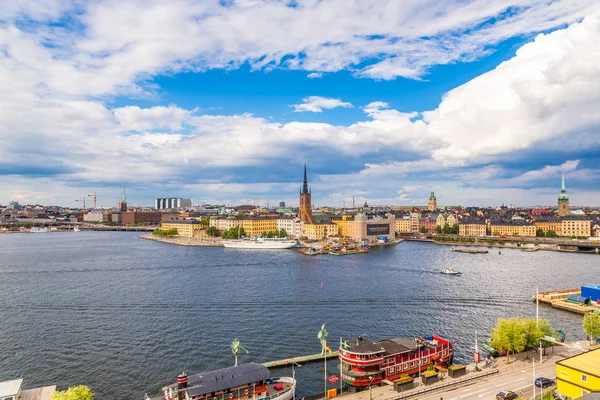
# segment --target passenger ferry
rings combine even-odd
[[[342,379],[349,387],[355,390],[361,390],[367,388],[371,385],[380,385],[383,380],[395,380],[404,375],[415,375],[431,366],[436,366],[446,368],[451,364],[453,355],[453,346],[456,342],[434,335],[413,339],[397,338],[371,342],[361,336],[355,339],[343,341],[340,345],[338,356],[342,366]]]
[[[294,378],[287,377],[271,378],[269,370],[265,367],[256,363],[250,363],[237,366],[220,369],[189,376],[184,372],[177,377],[177,383],[161,388],[165,397],[158,397],[151,400],[275,400],[293,400],[295,391],[296,383]]]
[[[241,239],[223,240],[222,242],[225,248],[246,249],[261,249],[265,250],[284,249],[289,249],[295,246],[297,242],[294,240],[290,240],[283,238],[271,238],[257,237],[255,238],[247,238]]]

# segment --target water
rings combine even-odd
[[[567,288],[598,282],[600,260],[598,256],[547,252],[525,253],[513,249],[481,255],[452,253],[450,247],[409,241],[393,247],[373,249],[369,254],[343,257],[322,256],[306,257],[293,251],[259,252],[176,246],[142,240],[135,233],[113,232],[60,233],[0,235],[0,381],[24,377],[26,387],[55,384],[62,389],[69,385],[88,384],[100,399],[142,399],[144,393],[157,394],[162,386],[174,382],[181,371],[193,373],[234,365],[228,344],[237,337],[251,353],[240,355],[240,362],[265,361],[320,352],[317,333],[322,323],[326,323],[332,349],[340,339],[365,334],[372,340],[401,336],[414,337],[433,332],[459,341],[456,347],[458,361],[468,362],[477,331],[480,339],[488,335],[499,317],[535,316],[535,305],[530,299],[537,285],[542,290]],[[565,331],[569,340],[583,339],[582,316],[540,305],[540,317],[549,319],[552,325]],[[300,396],[323,390],[323,364],[317,363],[296,368]],[[439,271],[449,265],[464,273],[461,277],[440,275]],[[274,375],[291,375],[290,368],[275,371]],[[337,362],[327,363],[332,372]]]

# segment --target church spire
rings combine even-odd
[[[302,194],[308,194],[309,192],[308,188],[307,173],[306,163],[305,162],[304,169],[304,176],[303,185]]]
[[[564,171],[562,171],[562,181],[561,192],[566,192],[565,181],[564,175]]]

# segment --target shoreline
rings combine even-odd
[[[480,243],[461,242],[447,241],[436,241],[432,239],[420,238],[407,238],[403,240],[409,241],[426,242],[438,245],[445,245],[457,247],[480,247],[506,249],[514,249],[523,251],[529,249],[559,252],[566,253],[598,255],[596,252],[572,250],[573,249],[565,249],[555,248],[559,245],[540,244],[536,246],[529,242],[525,242],[525,246],[512,245],[513,242],[503,244],[495,243],[486,243],[488,242]],[[532,253],[536,251],[528,251]]]
[[[142,239],[171,244],[183,246],[209,247],[224,247],[222,243],[215,241],[217,240],[211,241],[205,240],[207,241],[200,240],[194,237],[193,238],[179,237],[167,238],[155,237],[150,233],[138,236]]]

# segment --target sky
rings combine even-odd
[[[600,7],[596,0],[402,0],[103,0],[3,0],[0,9],[0,205],[15,200],[25,204],[81,205],[74,201],[96,191],[99,206],[115,206],[125,186],[130,204],[151,205],[157,197],[190,197],[195,204],[277,204],[281,201],[296,207],[305,162],[315,206],[341,206],[353,202],[386,205],[424,205],[433,190],[440,205],[489,206],[514,203],[520,206],[556,205],[563,171],[572,205],[600,206]]]

